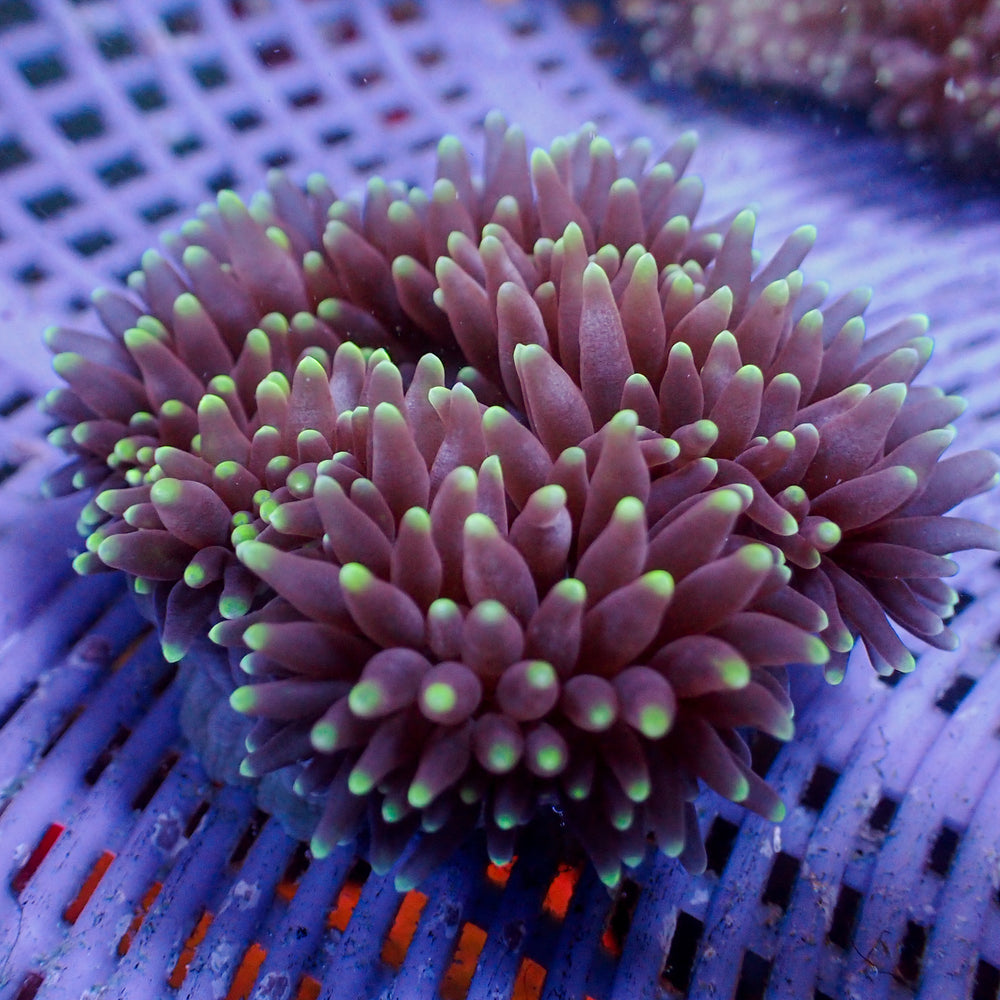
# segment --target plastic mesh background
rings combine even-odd
[[[665,858],[653,859],[611,898],[590,871],[564,865],[541,836],[508,872],[485,869],[476,843],[405,898],[343,851],[315,864],[238,790],[210,786],[178,737],[174,678],[116,576],[74,579],[66,552],[76,544],[73,503],[40,503],[36,486],[53,461],[32,398],[52,382],[39,331],[56,320],[94,327],[85,311],[92,286],[122,280],[160,230],[180,223],[219,186],[252,192],[270,167],[283,167],[299,180],[319,168],[345,193],[373,173],[427,183],[433,146],[445,130],[459,134],[476,153],[478,122],[497,105],[541,143],[591,118],[616,142],[644,133],[664,143],[692,124],[703,137],[693,168],[707,179],[706,217],[754,202],[761,208],[758,242],[765,254],[801,221],[821,228],[807,273],[831,280],[835,292],[868,282],[878,291],[869,315],[873,330],[915,309],[929,312],[938,347],[927,377],[970,400],[960,427],[962,447],[1000,445],[996,327],[1000,294],[1000,200],[899,163],[895,147],[809,113],[719,108],[697,97],[647,91],[626,40],[590,25],[596,9],[586,5],[461,3],[436,0],[349,3],[322,0],[0,0],[0,797],[0,998],[171,997],[616,998],[996,998],[1000,989],[1000,672],[996,668],[1000,576],[989,554],[963,558],[960,654],[924,653],[913,675],[881,683],[859,656],[840,689],[803,690],[795,743],[756,747],[790,809],[780,830],[706,795],[700,813],[711,861],[705,876],[691,879]],[[1000,501],[982,497],[969,512],[995,522]]]

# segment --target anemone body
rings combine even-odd
[[[944,622],[956,601],[948,552],[998,543],[995,531],[944,512],[995,482],[998,462],[984,451],[944,457],[962,401],[912,383],[931,355],[922,316],[866,336],[864,290],[832,300],[798,270],[815,237],[803,226],[762,266],[753,248],[754,213],[696,226],[701,183],[683,175],[695,142],[686,134],[653,163],[645,140],[617,153],[588,127],[527,156],[523,135],[494,114],[486,120],[485,176],[475,179],[458,140],[442,139],[432,191],[372,180],[362,198],[338,199],[318,176],[301,192],[279,174],[248,207],[228,191],[148,255],[130,282],[133,298],[102,291],[94,300],[109,337],[59,329],[47,334],[66,387],[49,394],[49,410],[65,422],[53,435],[75,458],[50,481],[53,492],[97,487],[80,520],[88,548],[74,563],[82,573],[117,567],[133,576],[160,628],[165,655],[176,660],[204,633],[229,651],[235,677],[230,704],[254,721],[240,773],[252,779],[289,768],[297,791],[320,813],[311,848],[319,855],[367,830],[376,868],[399,863],[397,884],[411,887],[479,824],[495,862],[511,858],[519,831],[543,803],[557,808],[609,885],[644,857],[649,837],[694,870],[705,862],[692,805],[701,783],[777,822],[784,806],[750,765],[747,732],[793,735],[785,672],[790,664],[821,665],[835,682],[857,637],[881,672],[913,668],[896,626],[945,649],[956,641]]]

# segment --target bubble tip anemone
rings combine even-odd
[[[686,134],[658,165],[624,174],[609,142],[586,131],[524,158],[522,135],[494,116],[487,128],[500,140],[484,181],[467,178],[468,161],[456,139],[441,140],[439,178],[430,196],[373,180],[361,201],[334,202],[326,180],[310,178],[305,197],[316,221],[330,214],[323,238],[272,195],[244,202],[227,191],[165,245],[186,272],[152,251],[131,282],[148,315],[109,297],[100,301],[116,337],[93,358],[68,331],[46,331],[55,369],[70,383],[49,405],[68,420],[52,440],[73,454],[72,489],[95,487],[98,498],[81,522],[88,548],[73,564],[82,573],[115,566],[135,577],[135,591],[166,599],[165,656],[178,656],[194,616],[253,681],[232,691],[230,706],[265,723],[242,774],[272,771],[266,755],[295,735],[294,789],[330,811],[312,841],[316,858],[359,827],[359,806],[393,824],[414,810],[421,829],[451,838],[482,820],[493,834],[493,858],[502,864],[539,801],[593,816],[593,853],[606,883],[640,860],[635,831],[653,832],[665,852],[697,868],[689,813],[679,795],[669,822],[657,816],[658,772],[674,767],[685,797],[700,781],[745,804],[758,802],[730,734],[754,728],[788,740],[794,725],[760,672],[798,662],[817,665],[836,681],[858,632],[881,670],[907,667],[905,656],[878,653],[883,619],[867,632],[850,616],[851,595],[877,606],[881,585],[862,566],[913,524],[893,489],[936,511],[962,499],[927,470],[950,441],[946,427],[922,431],[920,450],[907,430],[929,424],[907,374],[926,360],[925,324],[911,320],[904,348],[829,366],[823,306],[804,311],[802,261],[816,230],[801,226],[763,268],[751,246],[757,213],[746,209],[718,231],[691,227],[701,183],[680,177],[694,141]],[[725,738],[734,768],[680,760],[670,750],[673,732]],[[846,353],[863,346],[865,294],[853,293],[831,336]],[[410,651],[420,668],[386,667],[387,649]],[[422,873],[429,863],[418,839],[405,872]],[[890,427],[861,417],[880,406],[900,420]],[[986,485],[996,465],[954,479]],[[940,578],[953,563],[932,555]]]

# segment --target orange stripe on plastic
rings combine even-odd
[[[416,930],[420,916],[427,901],[427,895],[411,890],[404,897],[391,927],[385,939],[381,953],[382,960],[392,968],[399,969],[403,962]]]
[[[511,861],[501,866],[498,866],[491,863],[486,868],[486,876],[489,881],[500,888],[504,888],[508,882],[513,866],[517,860],[516,855]]]
[[[327,918],[327,927],[335,928],[341,932],[345,931],[355,908],[360,897],[361,889],[363,884],[349,878],[342,888],[338,896],[336,905]]]
[[[441,1000],[465,1000],[481,953],[486,942],[487,935],[485,930],[471,923],[465,923],[460,934],[452,962],[441,983],[440,992]]]
[[[321,992],[322,984],[312,976],[304,974],[301,979],[294,1000],[318,1000]]]
[[[152,883],[148,890],[142,898],[134,916],[128,928],[119,941],[117,948],[119,956],[123,957],[127,954],[135,935],[141,927],[146,914],[152,906],[162,888],[162,883],[157,881]]]
[[[234,978],[226,1000],[248,1000],[267,954],[266,950],[258,943],[254,942],[247,950]]]
[[[72,925],[77,920],[116,856],[113,852],[105,850],[96,861],[74,900],[64,910],[63,919]]]
[[[15,896],[23,892],[51,849],[66,829],[65,825],[57,823],[51,823],[40,839],[37,845],[25,863],[11,879],[11,888]]]
[[[512,1000],[539,1000],[546,976],[546,969],[538,963],[531,959],[526,957],[521,962],[515,982],[512,996]]]
[[[213,915],[206,910],[202,914],[191,933],[185,942],[177,961],[168,979],[168,984],[171,988],[176,990],[180,988],[187,974],[191,962],[195,956],[197,949],[204,939],[213,920]]]
[[[564,920],[581,874],[581,868],[563,865],[558,870],[549,887],[543,903],[543,910],[558,920]]]

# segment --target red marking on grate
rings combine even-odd
[[[328,914],[327,923],[328,928],[335,928],[341,932],[345,931],[355,908],[360,897],[361,884],[349,879],[344,885],[338,897],[336,907]]]
[[[186,976],[191,963],[213,920],[213,915],[205,909],[185,943],[168,979],[168,984],[172,989],[179,990]]]
[[[141,927],[146,915],[162,889],[162,883],[156,880],[149,888],[142,898],[134,916],[128,928],[119,941],[117,949],[120,957],[124,957],[128,952],[135,935]]]
[[[445,974],[440,987],[440,1000],[465,1000],[481,953],[485,945],[487,937],[486,931],[474,924],[468,922],[463,925],[454,954],[452,962]]]
[[[299,984],[294,1000],[318,1000],[321,992],[322,984],[312,976],[304,974]]]
[[[294,851],[276,888],[275,892],[276,896],[286,903],[290,903],[296,893],[302,877],[308,869],[310,863],[307,844],[299,843]]]
[[[633,879],[625,878],[618,888],[615,900],[607,919],[601,940],[603,947],[613,956],[619,959],[622,955],[625,941],[631,928],[631,924],[641,889]]]
[[[427,895],[411,890],[404,896],[394,921],[385,939],[381,953],[382,960],[391,967],[398,970],[401,966],[413,938],[422,912],[427,900]]]
[[[44,975],[37,971],[33,971],[26,974],[14,999],[15,1000],[34,1000],[39,990],[44,982]]]
[[[51,823],[42,836],[29,858],[13,877],[11,881],[11,888],[15,896],[20,895],[24,890],[56,842],[66,829],[65,825],[57,823]]]
[[[388,125],[394,125],[399,124],[409,119],[411,115],[410,111],[407,107],[401,106],[395,106],[384,112],[382,116],[384,122]]]
[[[343,932],[347,926],[360,897],[361,891],[371,870],[367,863],[356,861],[349,873],[338,896],[336,905],[327,916],[327,926]]]
[[[531,959],[526,957],[521,962],[515,981],[513,993],[513,1000],[540,1000],[547,970],[538,963]]]
[[[267,954],[266,950],[258,943],[254,941],[247,950],[235,975],[226,1000],[247,1000],[256,981]]]
[[[508,881],[513,867],[517,860],[517,856],[514,856],[511,861],[501,866],[494,865],[492,863],[487,866],[485,874],[488,880],[499,888],[504,888]]]
[[[74,900],[68,904],[63,914],[63,919],[70,924],[75,923],[85,907],[116,856],[114,852],[105,850],[97,859]]]
[[[579,867],[560,865],[558,870],[549,887],[543,903],[543,910],[559,921],[564,920],[582,871]]]

